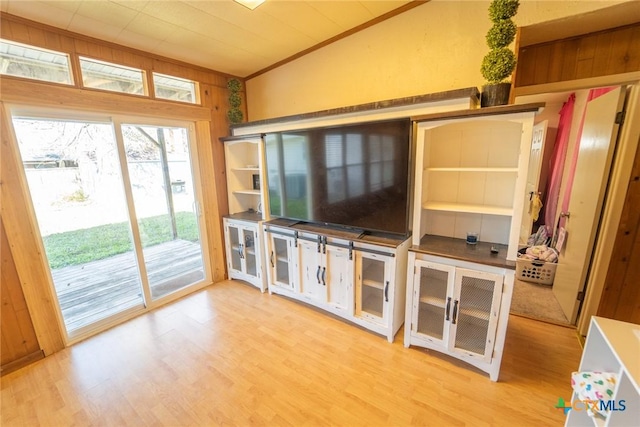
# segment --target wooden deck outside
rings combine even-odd
[[[67,330],[72,331],[130,308],[143,304],[143,294],[134,253],[130,252],[108,258],[79,265],[52,270],[52,277]],[[175,240],[143,249],[152,296],[154,300],[205,278],[200,244],[181,240]]]

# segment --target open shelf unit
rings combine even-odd
[[[592,417],[587,413],[584,402],[576,402],[580,399],[577,393],[573,393],[571,407],[565,422],[566,427],[583,426],[636,426],[640,417],[640,364],[638,360],[640,352],[640,325],[593,316],[592,317],[578,372],[606,372],[615,373],[619,376],[614,390],[614,394],[601,402],[613,410],[607,411],[605,416],[599,414]]]
[[[229,137],[221,139],[225,145],[225,160],[227,172],[227,187],[229,207],[229,213],[233,214],[251,210],[261,212],[265,202],[262,190],[262,177],[261,171],[263,163],[262,135],[248,135],[240,137]]]
[[[485,113],[481,110],[460,114],[426,116],[416,119],[416,169],[414,199],[413,245],[419,245],[423,236],[432,235],[464,239],[467,232],[479,233],[479,241],[508,245],[507,259],[516,260],[525,193],[526,168],[528,164],[534,116],[540,108],[539,103],[522,106],[511,106]]]

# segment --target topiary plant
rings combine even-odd
[[[230,108],[228,112],[227,111],[227,116],[231,124],[241,123],[243,119],[243,113],[240,108],[242,100],[239,92],[241,91],[242,85],[240,81],[236,79],[232,79],[227,82],[227,87],[229,90],[229,102]]]
[[[513,42],[515,37],[517,28],[511,18],[516,14],[519,7],[519,0],[493,0],[489,8],[489,17],[493,24],[486,36],[486,40],[490,50],[483,60],[481,66],[481,72],[483,76],[489,84],[495,84],[503,82],[511,75],[515,68],[516,64],[516,58],[514,52],[507,47]]]

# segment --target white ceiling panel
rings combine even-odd
[[[3,0],[3,5],[6,5],[6,12],[14,15],[26,17],[35,21],[43,22],[56,27],[66,29],[73,17],[75,12],[58,7],[57,3],[53,2],[39,1],[17,1],[13,0],[9,2]]]
[[[250,75],[406,4],[410,0],[379,1],[375,0],[347,0],[343,1],[323,0],[268,0],[253,11],[230,0],[46,0],[0,0],[2,11],[56,27],[226,73],[243,77]]]

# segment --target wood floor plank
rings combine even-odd
[[[260,426],[521,426],[562,425],[565,415],[554,407],[559,397],[570,398],[570,373],[578,367],[581,351],[575,330],[515,316],[510,318],[499,383],[492,383],[486,374],[457,360],[423,348],[403,348],[401,330],[393,344],[386,339],[304,305],[279,296],[259,293],[255,288],[236,281],[225,281],[134,319],[1,378],[1,426],[34,425],[159,426],[209,426],[213,425]]]

